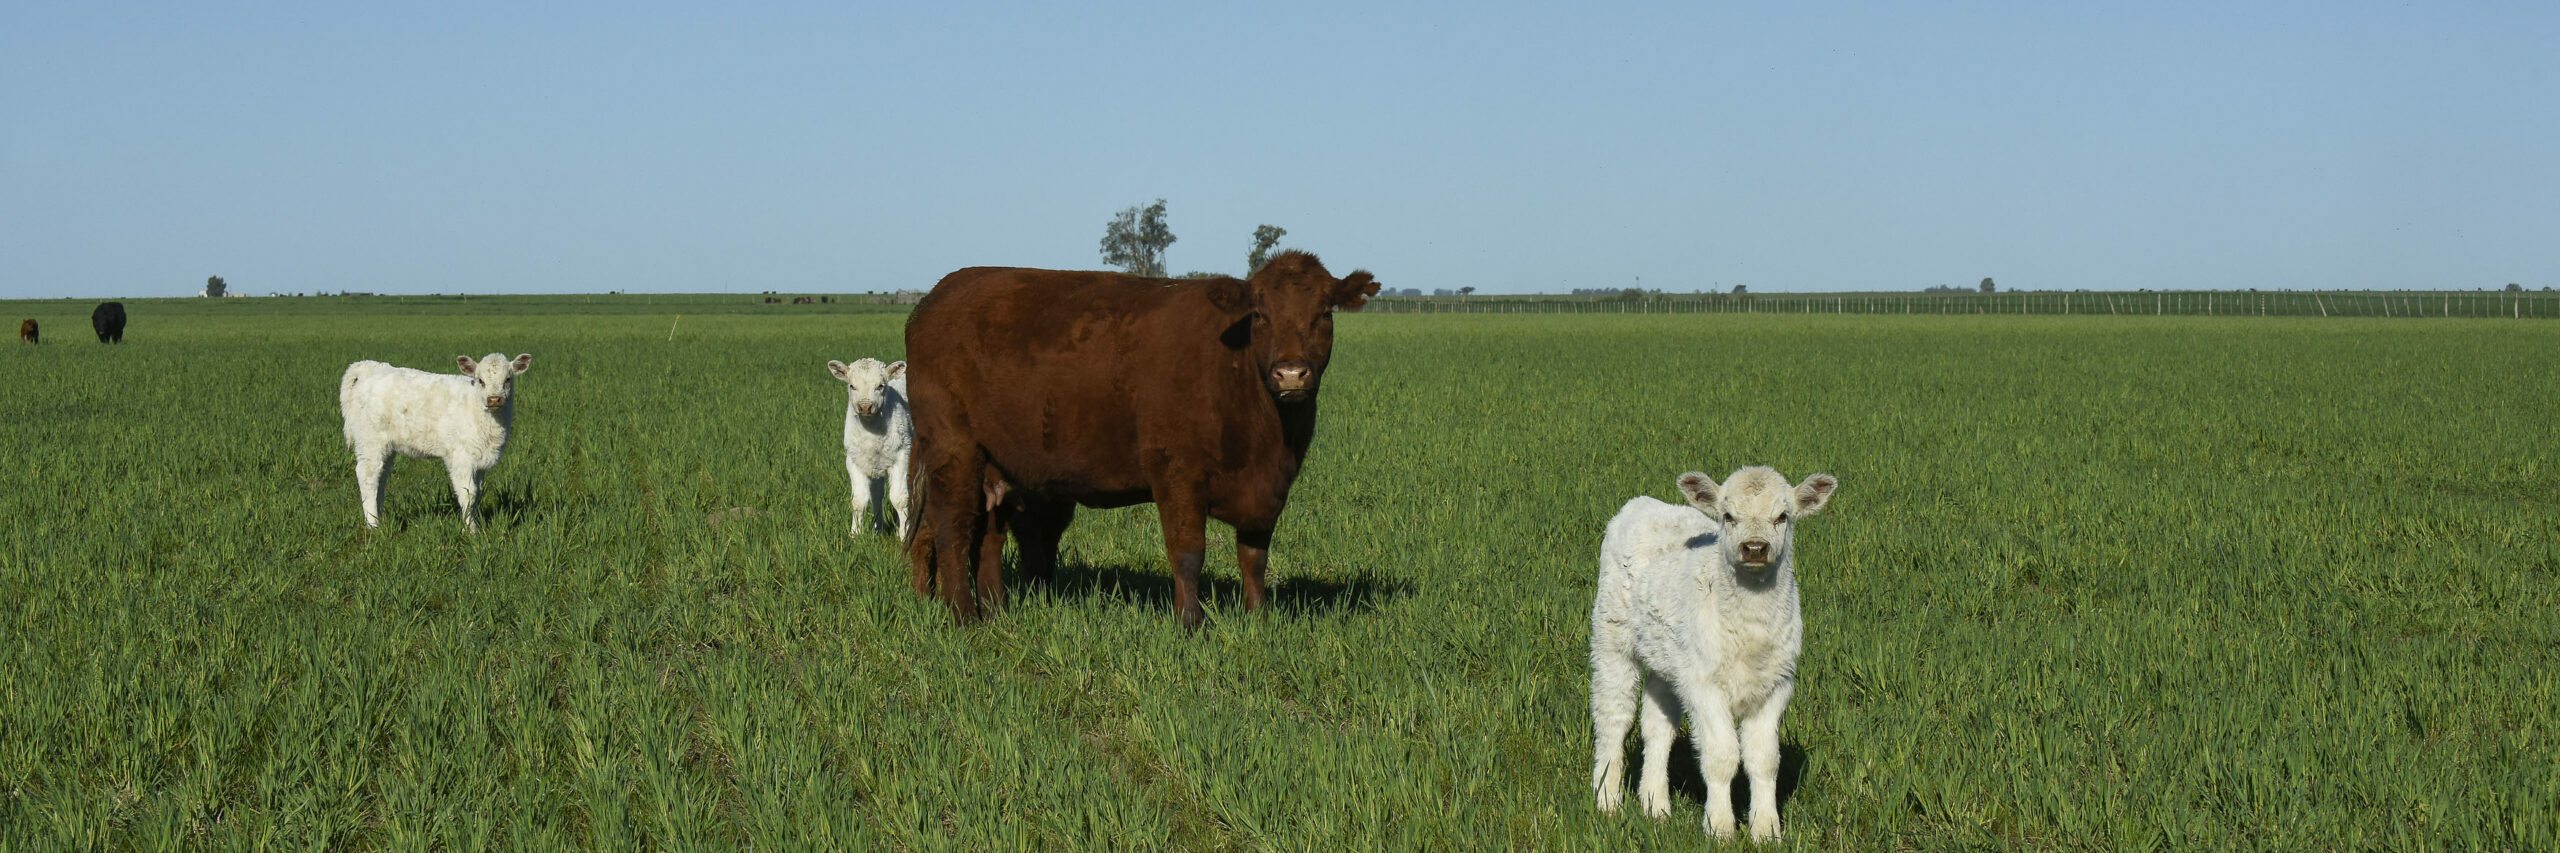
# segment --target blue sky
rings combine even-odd
[[[2463,288],[2560,284],[2560,4],[2056,3],[1546,5],[982,3],[661,4],[80,3],[16,0],[0,12],[0,298],[189,295],[211,274],[249,292],[853,292],[922,287],[962,265],[1097,268],[1103,225],[1120,208],[1168,199],[1172,269],[1240,273],[1255,225],[1276,224],[1339,271],[1367,267],[1389,286],[1515,292],[1594,287],[1778,291],[1905,290],[1991,278],[2014,288]]]

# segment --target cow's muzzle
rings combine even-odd
[[[1771,549],[1770,543],[1764,540],[1749,540],[1740,544],[1739,548],[1742,561],[1746,567],[1756,569],[1765,568],[1770,561]]]
[[[500,396],[489,396],[485,398],[485,406],[490,409],[496,409],[502,407],[505,402],[505,398]]]
[[[864,402],[855,404],[855,409],[859,417],[866,419],[874,417],[878,412],[878,407],[876,403]]]
[[[1302,363],[1282,363],[1273,367],[1269,377],[1269,384],[1276,398],[1283,402],[1299,402],[1311,396],[1316,388],[1316,373],[1312,366]]]

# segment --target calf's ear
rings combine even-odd
[[[515,357],[511,364],[511,370],[515,373],[520,374],[528,371],[532,362],[532,357],[528,352]]]
[[[888,379],[895,379],[902,375],[906,369],[906,362],[902,360],[890,363],[886,368],[885,374]]]
[[[1797,516],[1816,514],[1824,508],[1837,485],[1836,478],[1828,474],[1816,474],[1807,478],[1794,489],[1794,497],[1797,504]]]
[[[1376,294],[1381,289],[1371,273],[1363,270],[1355,272],[1335,284],[1330,296],[1330,302],[1340,310],[1349,311],[1358,311],[1364,306],[1367,298]]]
[[[476,372],[477,360],[469,356],[457,356],[457,363],[459,371],[466,374],[471,374]]]
[[[841,381],[849,381],[849,366],[839,360],[829,360],[827,364],[829,372]]]
[[[1678,478],[1677,487],[1691,505],[1703,512],[1714,514],[1719,490],[1717,485],[1705,472],[1686,472]]]

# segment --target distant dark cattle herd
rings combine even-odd
[[[120,343],[127,320],[124,306],[119,302],[106,302],[97,306],[92,315],[92,323],[101,343]],[[40,324],[33,318],[22,319],[19,329],[19,338],[23,344],[40,344]]]
[[[1045,581],[1055,567],[1059,540],[1078,506],[1103,508],[1155,502],[1174,580],[1173,606],[1188,628],[1203,621],[1199,590],[1207,518],[1233,525],[1245,608],[1264,606],[1267,548],[1315,432],[1318,390],[1333,345],[1333,311],[1359,309],[1380,287],[1366,271],[1335,279],[1311,253],[1284,252],[1247,280],[1227,278],[1180,282],[1110,273],[974,267],[949,274],[917,306],[906,325],[909,395],[917,429],[912,470],[920,520],[908,550],[918,593],[936,584],[955,617],[966,622],[1004,603],[1000,564],[1005,531],[1012,531],[1023,576]],[[975,597],[965,581],[975,567]]]
[[[120,343],[127,320],[124,306],[119,302],[110,301],[101,304],[94,309],[91,319],[93,327],[101,343]]]

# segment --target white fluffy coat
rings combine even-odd
[[[1769,468],[1749,468],[1735,472],[1721,489],[1701,473],[1688,473],[1679,479],[1688,507],[1639,496],[1627,502],[1606,527],[1592,621],[1592,708],[1596,751],[1592,780],[1599,809],[1614,813],[1623,798],[1624,740],[1640,708],[1644,759],[1638,794],[1648,815],[1670,813],[1667,762],[1681,713],[1688,712],[1706,791],[1705,826],[1711,835],[1728,836],[1736,829],[1729,791],[1738,763],[1751,780],[1751,835],[1763,841],[1777,838],[1778,721],[1792,694],[1803,630],[1791,548],[1793,519],[1821,510],[1837,481],[1819,474],[1793,490]]]
[[[908,474],[913,442],[913,419],[906,400],[905,362],[884,363],[865,357],[850,364],[834,360],[828,363],[830,374],[846,383],[848,396],[844,433],[845,460],[850,482],[852,511],[850,534],[860,536],[876,496],[884,492],[896,534],[903,540],[909,532],[911,513]]]
[[[467,529],[477,531],[474,507],[485,474],[499,461],[509,438],[513,412],[512,379],[530,367],[530,355],[518,355],[513,361],[495,352],[479,360],[457,356],[458,375],[433,373],[368,360],[352,363],[342,375],[339,394],[345,438],[353,454],[366,527],[379,527],[382,493],[395,455],[443,459]]]

